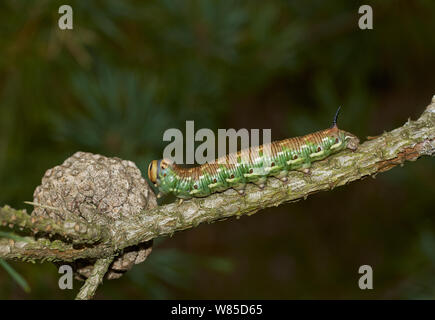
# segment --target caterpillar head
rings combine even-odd
[[[149,164],[148,171],[148,177],[151,182],[156,186],[159,186],[161,183],[161,177],[165,177],[167,174],[168,168],[173,164],[172,160],[168,159],[163,159],[159,160],[154,160]]]

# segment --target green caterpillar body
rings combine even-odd
[[[336,122],[338,110],[332,127],[327,129],[299,137],[290,138],[280,141],[275,141],[268,144],[252,147],[238,152],[229,154],[216,160],[212,163],[208,163],[192,168],[184,168],[177,165],[168,159],[154,160],[150,163],[148,170],[149,179],[160,190],[159,197],[172,192],[177,198],[186,199],[194,197],[204,197],[216,192],[221,192],[227,189],[232,188],[243,194],[245,187],[247,183],[254,183],[263,188],[268,177],[273,176],[286,182],[289,171],[300,170],[307,172],[312,162],[322,160],[330,155],[345,149],[356,150],[359,144],[359,138],[345,131],[338,129]]]

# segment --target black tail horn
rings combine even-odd
[[[338,107],[338,108],[335,114],[332,125],[331,127],[335,127],[337,124],[337,122],[339,114],[341,107]]]

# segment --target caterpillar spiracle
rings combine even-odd
[[[216,192],[222,192],[231,187],[243,195],[246,183],[254,183],[263,188],[268,177],[273,176],[285,182],[290,171],[295,170],[308,172],[312,162],[321,160],[344,149],[356,150],[360,142],[357,136],[337,128],[337,120],[340,108],[338,108],[331,127],[327,129],[308,134],[300,137],[295,137],[258,146],[254,146],[219,158],[212,163],[208,163],[192,168],[182,168],[169,159],[152,160],[148,168],[148,176],[150,180],[159,190],[158,197],[170,193],[181,199],[188,199],[194,197],[204,197]]]

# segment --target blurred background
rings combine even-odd
[[[420,115],[435,93],[435,2],[428,0],[351,1],[347,0],[267,1],[187,0],[135,1],[68,1],[74,12],[74,30],[63,31],[58,28],[58,9],[66,1],[42,0],[1,0],[0,10],[0,204],[31,210],[23,201],[30,200],[45,171],[79,150],[133,160],[145,175],[149,160],[160,158],[166,143],[162,141],[163,132],[169,128],[185,129],[185,120],[195,120],[195,128],[271,128],[274,141],[328,127],[338,106],[343,106],[339,126],[364,139],[395,128]],[[256,215],[200,226],[157,241],[152,254],[146,262],[136,266],[119,280],[107,281],[98,289],[96,298],[137,299],[175,298],[196,299],[257,298],[262,299],[365,298],[435,298],[435,228],[433,200],[435,193],[434,158],[423,158],[378,176],[310,197],[305,201],[264,210]],[[26,290],[0,266],[0,299],[73,299],[82,283],[74,281],[74,290],[59,291],[57,269],[51,264],[30,264],[10,262],[10,266],[26,281],[30,290]],[[366,263],[374,269],[374,289],[362,291],[358,286],[358,268]],[[358,8],[363,4],[372,5],[374,17],[374,30],[360,30]]]

